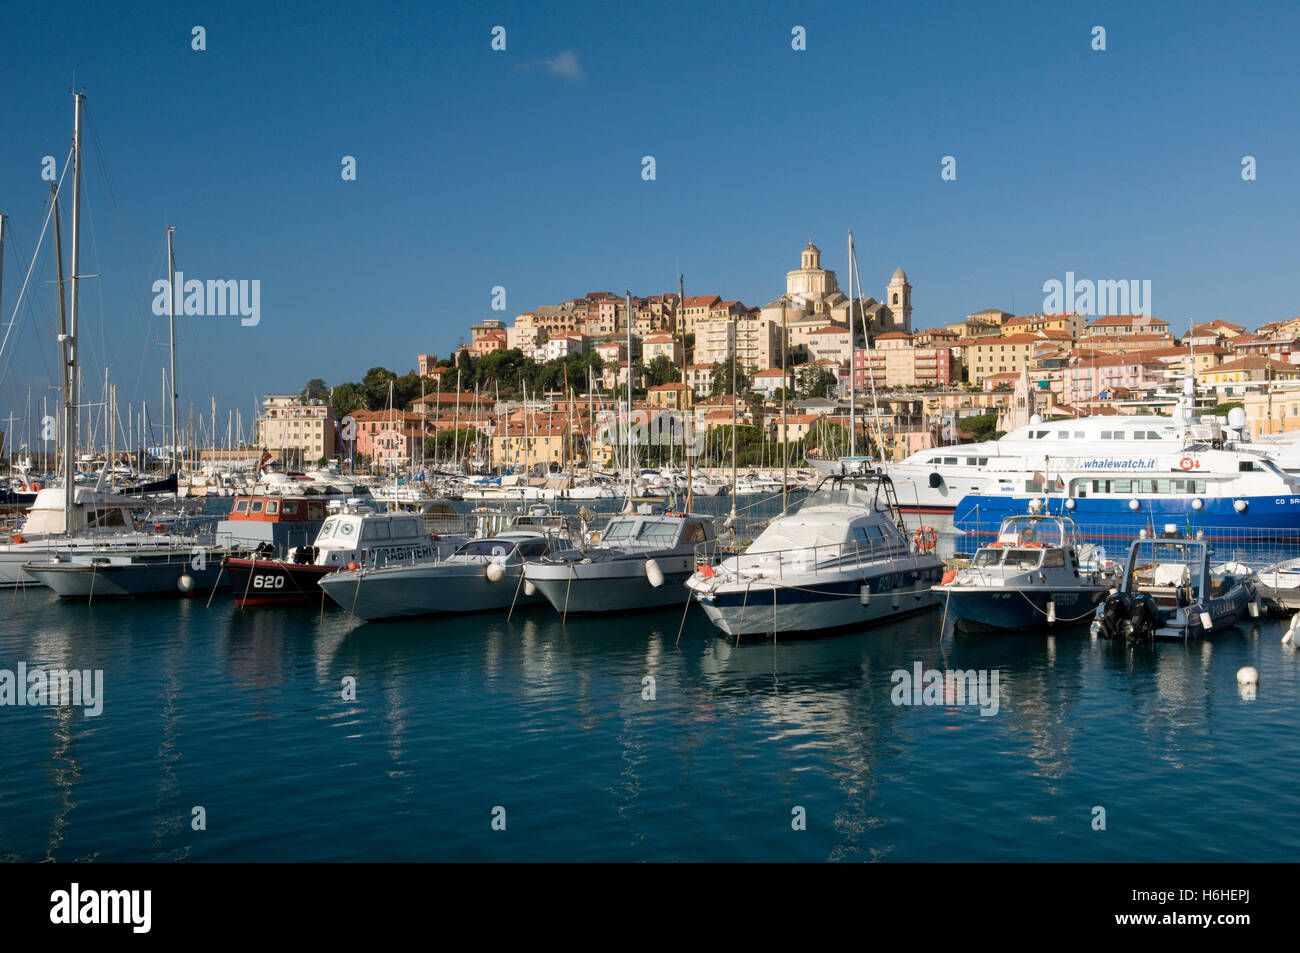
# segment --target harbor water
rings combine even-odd
[[[1281,642],[1285,621],[1262,619],[1190,644],[1129,645],[1092,640],[1086,627],[1052,634],[943,635],[937,612],[859,631],[785,640],[720,638],[695,607],[611,617],[563,620],[549,608],[363,625],[333,605],[237,610],[229,594],[143,602],[60,603],[48,589],[0,592],[0,668],[102,670],[102,708],[0,706],[0,857],[13,861],[709,860],[910,861],[993,860],[1293,860],[1300,850],[1296,827],[1300,655]],[[919,669],[997,673],[996,707],[900,697],[896,686]],[[1242,697],[1235,673],[1248,664],[1260,672],[1257,695]]]

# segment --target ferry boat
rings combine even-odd
[[[1184,538],[1173,535],[1136,540],[1130,545],[1121,586],[1097,608],[1090,632],[1095,637],[1133,641],[1183,641],[1229,628],[1246,615],[1256,619],[1261,613],[1259,598],[1250,575],[1212,570],[1210,563],[1211,546],[1203,540]]]
[[[411,563],[438,558],[451,552],[466,537],[431,535],[419,515],[389,512],[381,513],[361,502],[351,501],[331,508],[311,543],[295,547],[288,558],[275,558],[270,547],[246,557],[227,557],[222,564],[230,577],[232,590],[239,606],[292,603],[321,598],[319,580],[325,575],[346,567],[381,566],[396,563]],[[284,514],[284,505],[294,501],[281,499],[280,513]],[[300,501],[309,504],[324,502],[315,500]]]
[[[1050,628],[1086,622],[1118,578],[1118,567],[1111,566],[1097,546],[1078,546],[1073,520],[1068,517],[1041,515],[1032,507],[1030,513],[1004,519],[995,541],[980,547],[967,567],[947,573],[935,590],[943,600],[943,612],[960,629],[973,632]]]
[[[796,510],[773,520],[743,554],[722,559],[716,566],[704,562],[686,583],[712,622],[726,635],[767,634],[837,629],[885,621],[934,609],[939,599],[932,586],[940,582],[943,564],[934,552],[936,537],[930,527],[922,527],[909,539],[887,476],[827,476]]]

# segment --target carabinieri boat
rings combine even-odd
[[[932,587],[941,579],[942,563],[933,552],[936,540],[933,531],[924,526],[910,540],[895,500],[891,480],[882,474],[825,477],[796,509],[773,520],[742,555],[727,557],[714,566],[704,562],[686,583],[712,622],[723,632],[732,636],[835,629],[886,621],[935,608],[938,598]]]
[[[1249,575],[1214,571],[1210,565],[1211,546],[1203,539],[1188,539],[1173,535],[1135,540],[1130,546],[1121,586],[1096,609],[1091,629],[1092,636],[1133,641],[1182,641],[1224,630],[1246,616],[1259,617],[1261,609],[1255,587]]]
[[[1094,610],[1118,578],[1117,568],[1108,564],[1097,546],[1078,547],[1073,520],[1068,517],[1043,515],[1031,507],[1031,513],[1004,519],[996,540],[979,548],[968,567],[945,574],[944,583],[934,588],[944,601],[944,615],[965,631],[1025,630],[1076,625],[1092,618]]]

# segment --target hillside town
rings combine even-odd
[[[850,425],[857,431],[856,444],[883,459],[899,460],[921,450],[1010,431],[1036,414],[1046,419],[1119,414],[1169,414],[1190,371],[1206,408],[1241,405],[1255,437],[1300,427],[1300,317],[1266,323],[1254,330],[1217,318],[1181,330],[1153,315],[1014,314],[994,307],[976,311],[955,322],[914,329],[913,286],[902,267],[892,272],[880,297],[846,295],[811,239],[785,278],[785,293],[758,307],[719,294],[683,295],[679,291],[627,297],[603,290],[521,313],[509,321],[492,317],[475,323],[457,353],[415,355],[420,394],[405,402],[343,400],[338,392],[266,396],[255,441],[275,456],[299,464],[340,454],[383,471],[408,467],[439,456],[450,465],[560,469],[574,464],[612,464],[621,430],[607,424],[625,414],[630,375],[634,415],[653,433],[670,433],[686,424],[707,435],[698,446],[726,448],[733,426],[741,436],[745,464],[799,463],[807,452],[847,453]]]

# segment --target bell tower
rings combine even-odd
[[[891,313],[893,324],[893,330],[911,331],[912,304],[911,299],[911,286],[904,271],[899,267],[893,274],[886,291],[886,304]]]

